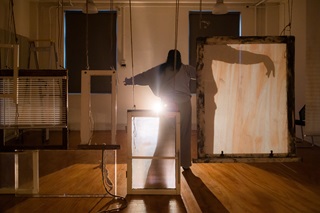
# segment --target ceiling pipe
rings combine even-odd
[[[260,5],[261,4],[265,3],[267,0],[261,0],[254,5],[256,7]]]

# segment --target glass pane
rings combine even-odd
[[[132,156],[146,156],[175,157],[175,117],[166,117],[162,116],[160,117],[136,117],[132,119]]]
[[[27,189],[32,190],[33,188],[33,169],[36,169],[34,168],[33,167],[33,152],[26,152],[19,154],[19,156],[18,160],[19,160],[18,166],[19,182],[19,186],[18,190],[22,190]]]
[[[132,188],[135,189],[176,189],[175,180],[175,159],[133,159],[132,162],[132,170],[135,171],[132,175]]]
[[[1,153],[0,156],[0,191],[9,191],[14,192],[15,187],[14,176],[14,154],[10,153]]]

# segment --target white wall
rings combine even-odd
[[[133,74],[137,74],[165,61],[166,57],[167,51],[175,47],[175,4],[159,5],[140,5],[132,6],[133,58],[131,54],[130,19],[129,9],[127,5],[119,6],[118,25],[118,43],[119,61],[125,59],[127,66],[124,68],[118,65],[118,128],[123,129],[126,124],[126,112],[135,105],[137,109],[150,109],[159,98],[155,97],[148,87],[130,86],[125,87],[122,83],[125,77],[129,77]],[[178,33],[177,46],[181,53],[183,62],[188,64],[188,19],[189,11],[195,10],[199,10],[199,5],[180,5],[179,16],[179,29]],[[94,129],[99,130],[109,128],[111,116],[107,109],[110,104],[110,100],[109,95],[92,95],[92,112],[95,125]],[[229,5],[230,9],[234,11],[240,11],[242,18],[242,36],[249,36],[256,35],[255,20],[255,16],[256,12],[254,7],[246,7],[246,5]],[[72,130],[78,130],[80,126],[80,94],[73,94],[69,96],[69,128]],[[51,6],[51,24],[47,23],[48,17],[44,15],[49,13],[49,5],[41,5],[39,24],[41,31],[39,36],[48,37],[48,32],[54,32],[56,31],[54,12]],[[194,129],[196,126],[196,98],[194,94],[192,97],[193,113],[192,121]],[[267,23],[274,23],[269,31],[274,35],[274,28],[279,29],[279,17],[275,16],[274,20]],[[211,10],[211,6],[203,6],[202,10]],[[274,13],[279,13],[277,7]],[[104,5],[98,5],[103,9]],[[51,36],[55,36],[55,33],[51,33]],[[261,25],[258,19],[257,24]],[[132,57],[133,59],[133,70],[132,67]],[[51,26],[50,31],[47,26]],[[273,12],[274,9],[268,9]]]
[[[13,5],[16,33],[23,36],[28,37],[30,36],[30,25],[31,23],[29,19],[30,15],[30,10],[31,0],[16,0]],[[14,28],[12,18],[12,14],[10,8],[12,8],[11,4],[9,0],[1,0],[0,3],[0,28],[7,30],[9,30],[13,32]],[[9,27],[8,22],[11,22],[10,26]]]
[[[298,0],[294,1],[292,26],[292,33],[295,37],[295,58],[296,62],[295,63],[295,94],[296,100],[295,98],[296,114],[298,119],[298,112],[306,102],[305,97],[306,73],[306,37],[307,23],[306,18],[307,14],[306,5],[306,0]]]
[[[175,5],[158,5],[156,6],[149,5],[145,6],[134,6],[132,10],[133,58],[131,54],[130,29],[130,16],[128,6],[120,8],[118,19],[118,46],[120,55],[118,56],[119,60],[125,59],[127,65],[125,68],[118,66],[118,124],[118,128],[123,129],[126,124],[127,109],[132,109],[135,104],[137,109],[150,109],[160,99],[155,97],[148,87],[134,86],[123,86],[123,81],[126,77],[130,77],[144,71],[165,61],[168,50],[175,48]],[[189,11],[198,10],[200,6],[181,6],[179,12],[178,32],[177,47],[181,51],[183,63],[188,63],[188,45],[189,41],[188,24],[188,19]],[[110,116],[100,116],[105,111],[104,107],[97,107],[102,104],[107,107],[111,102],[100,100],[107,100],[107,95],[92,95],[92,109],[96,130],[103,129],[106,127],[105,123],[110,123]],[[248,8],[244,6],[237,6],[232,9],[242,12],[242,35],[254,35],[254,8]],[[79,111],[80,95],[69,95],[69,119],[70,129],[79,129]],[[192,118],[193,128],[196,129],[196,98],[194,94],[192,97],[192,108],[193,106]],[[122,18],[124,18],[124,29],[122,26]],[[132,67],[132,57],[133,59],[133,70]],[[121,47],[122,43],[124,43],[124,47]]]
[[[303,106],[306,102],[305,94],[306,76],[306,29],[307,23],[306,18],[307,14],[306,5],[306,0],[298,0],[294,2],[293,11],[292,29],[292,33],[295,37],[295,111],[295,115],[298,120],[299,116],[299,111]],[[296,133],[297,137],[302,138],[300,128],[296,128]]]

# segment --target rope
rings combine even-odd
[[[13,0],[10,0],[9,5],[9,11],[8,9],[9,16],[7,24],[8,24],[8,30],[9,34],[8,35],[8,43],[11,44],[11,40],[12,36],[11,33],[13,33],[15,40],[15,44],[18,44],[18,39],[16,31],[15,18],[14,8],[14,4]],[[5,59],[5,68],[10,68],[9,65],[9,52],[12,51],[8,48],[7,50],[6,48]]]
[[[135,90],[134,71],[134,62],[133,43],[133,39],[132,20],[132,4],[131,0],[129,0],[129,5],[130,31],[130,36],[131,54],[131,60],[132,78],[132,98],[133,106],[134,110],[136,108],[135,101]],[[179,17],[179,8],[180,4],[179,0],[176,0],[175,22],[175,40],[174,49],[177,50],[178,39]],[[176,63],[177,51],[175,51],[174,54],[174,72],[176,72]]]
[[[133,38],[132,21],[132,5],[131,0],[129,0],[129,7],[130,23],[130,37],[131,41],[130,39],[131,51],[131,61],[132,77],[132,100],[134,110],[136,108],[135,101],[135,89],[134,72],[134,62],[133,45]]]
[[[202,27],[202,0],[200,0],[200,9],[199,7],[200,11],[199,24],[199,28],[201,31]]]
[[[175,49],[177,49],[178,32],[178,28],[179,14],[179,0],[176,0],[176,6],[175,21]]]
[[[174,47],[175,51],[174,52],[174,66],[173,68],[174,74],[173,89],[175,89],[175,83],[176,77],[175,79],[176,75],[175,76],[176,72],[176,68],[177,60],[176,61],[177,55],[177,50],[176,52],[177,48],[178,40],[178,35],[179,19],[179,0],[176,0],[176,4],[175,7],[176,5],[175,18],[175,39],[174,43],[175,41]]]
[[[280,34],[281,35],[285,35],[286,33],[287,27],[288,29],[290,37],[291,35],[291,31],[292,19],[292,15],[293,11],[292,13],[293,7],[293,0],[288,0],[288,14],[289,22],[283,29]]]
[[[63,68],[62,64],[61,66],[62,58],[61,60],[62,43],[61,39],[63,35],[62,36],[63,30],[63,24],[64,8],[64,0],[62,0],[61,5],[61,12],[60,9],[60,5],[58,5],[58,39],[57,37],[58,42],[57,47],[58,45],[58,55],[56,63],[56,68]],[[50,40],[51,38],[51,32],[50,34]],[[50,29],[51,31],[51,28]]]
[[[89,58],[88,43],[88,24],[89,26],[88,19],[88,0],[86,0],[86,69],[88,70],[90,69],[89,62]]]

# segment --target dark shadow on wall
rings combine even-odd
[[[209,72],[204,72],[207,70],[212,71],[211,64],[212,66],[212,61],[219,61],[231,64],[237,64],[250,65],[262,63],[265,67],[265,74],[267,78],[275,77],[275,67],[274,63],[269,56],[263,54],[259,54],[248,51],[242,50],[238,50],[222,43],[221,45],[214,45],[214,48],[207,50],[204,54],[204,47],[200,48],[197,69],[197,92],[198,122],[197,126],[198,132],[198,157],[201,158],[205,157],[204,146],[205,146],[204,141],[205,135],[204,131],[205,125],[208,129],[212,129],[209,135],[207,135],[209,141],[213,141],[215,132],[214,131],[214,123],[217,106],[215,101],[215,97],[219,89],[213,75]],[[209,113],[207,110],[205,113],[205,102],[209,103],[213,103]],[[207,149],[213,149],[211,146]],[[226,72],[229,70],[225,70]]]
[[[19,46],[19,68],[22,69],[26,69],[28,68],[29,54],[29,39],[26,37],[20,35],[16,35],[17,37],[17,43]],[[0,50],[0,69],[12,69],[13,67],[13,50],[4,48]],[[16,39],[14,33],[7,31],[3,29],[0,29],[0,44],[15,44]]]

